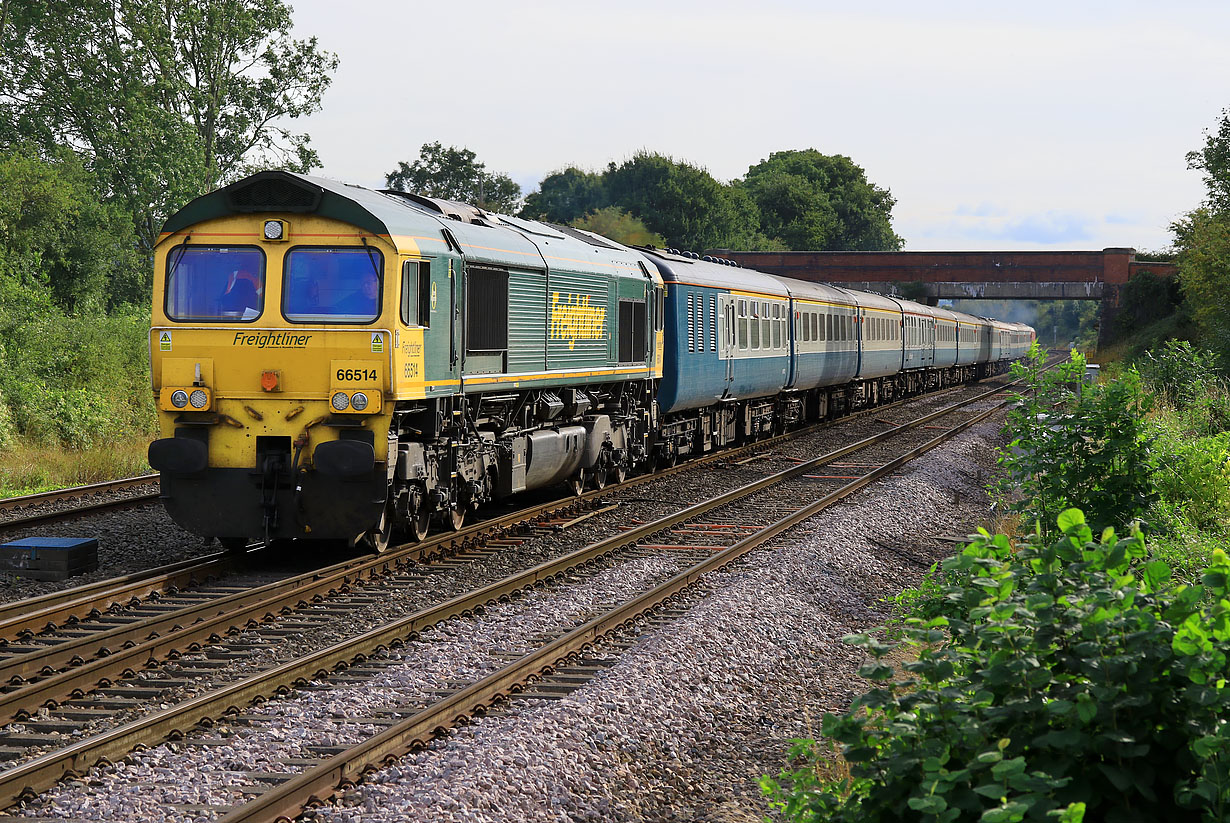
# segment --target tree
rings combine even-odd
[[[776,152],[749,169],[741,185],[758,207],[762,231],[767,235],[778,238],[793,250],[900,250],[903,240],[892,230],[891,213],[895,201],[890,192],[869,182],[863,169],[844,155],[825,155],[813,149]]]
[[[1222,354],[1225,366],[1230,367],[1230,109],[1223,110],[1216,133],[1206,131],[1204,147],[1187,155],[1188,167],[1202,172],[1207,193],[1204,204],[1172,224],[1177,252],[1177,268],[1184,297],[1205,345]]]
[[[571,222],[572,226],[592,232],[625,245],[663,247],[666,241],[660,236],[650,231],[641,220],[615,207],[605,207]]]
[[[520,186],[506,175],[487,171],[485,164],[476,161],[476,153],[466,148],[444,147],[438,141],[422,145],[419,158],[412,163],[399,162],[398,168],[386,176],[387,185],[393,189],[444,199],[473,204],[490,211],[512,214],[516,210],[521,194]]]
[[[0,140],[10,144],[21,137],[35,141],[46,154],[63,145],[77,152],[99,180],[104,198],[122,204],[132,216],[137,237],[145,251],[152,248],[164,217],[189,199],[268,164],[305,172],[320,164],[307,135],[292,133],[282,122],[316,112],[339,60],[318,48],[316,39],[296,40],[291,37],[291,7],[281,0],[45,0],[37,3],[7,4],[0,35]]]
[[[595,173],[583,171],[574,167],[551,173],[541,182],[539,190],[528,195],[519,216],[526,218],[568,224],[609,205],[603,177]]]
[[[699,250],[720,248],[741,249],[751,248],[758,235],[759,221],[755,206],[747,197],[716,180],[705,169],[659,154],[642,152],[617,167],[612,163],[603,177],[611,203],[641,219],[648,228],[664,236],[669,244],[678,248]]]
[[[19,292],[32,292],[51,299],[68,312],[90,311],[127,303],[144,302],[149,285],[148,267],[137,259],[131,223],[119,207],[98,202],[96,182],[73,153],[64,148],[49,159],[40,158],[30,147],[0,153],[0,278]]]
[[[1207,193],[1207,203],[1212,210],[1223,213],[1230,212],[1230,109],[1223,109],[1216,133],[1205,132],[1205,145],[1199,150],[1188,153],[1187,158],[1188,168],[1202,172]]]
[[[1177,266],[1184,298],[1206,346],[1222,354],[1224,365],[1230,367],[1230,214],[1219,213],[1208,207],[1201,207],[1188,214],[1171,226],[1179,253]]]

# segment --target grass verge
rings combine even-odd
[[[21,440],[0,452],[0,498],[5,498],[151,473],[146,457],[149,439],[145,434],[79,450],[68,450],[58,445]]]

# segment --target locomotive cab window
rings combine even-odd
[[[365,247],[301,248],[292,249],[286,256],[283,291],[283,313],[288,321],[298,323],[371,323],[379,316],[381,307],[383,258],[378,250]]]
[[[641,301],[627,300],[619,300],[619,363],[639,362],[646,360],[648,347],[646,303]]]
[[[264,303],[265,261],[263,252],[258,247],[182,246],[174,247],[168,254],[165,295],[165,310],[168,317],[175,321],[236,322],[251,322],[261,315]]]
[[[429,326],[430,308],[429,300],[430,288],[430,261],[404,261],[402,268],[402,284],[400,301],[400,313],[402,321],[405,325]]]

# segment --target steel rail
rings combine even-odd
[[[159,475],[155,473],[116,480],[52,490],[44,492],[0,499],[0,511],[4,511],[95,494],[121,490],[159,481]]]
[[[107,610],[113,606],[127,604],[148,594],[186,585],[202,577],[226,572],[237,556],[226,552],[219,552],[150,569],[21,600],[0,603],[0,638],[10,638],[59,625],[68,620]],[[4,644],[0,641],[0,653]]]
[[[125,498],[89,504],[52,512],[8,518],[0,521],[0,532],[29,528],[36,524],[46,524],[74,520],[84,515],[128,508],[153,503],[159,498],[159,491]]]
[[[569,554],[407,616],[294,661],[290,661],[172,707],[44,755],[0,773],[0,807],[47,788],[67,774],[80,774],[98,762],[113,762],[140,746],[153,745],[252,702],[346,667],[419,635],[424,629],[456,616],[472,614],[521,590],[596,561],[664,529],[695,518],[717,508],[926,423],[1002,391],[997,388],[861,440],[667,516],[603,540]],[[180,639],[178,635],[167,639],[168,647]],[[963,427],[994,412],[994,407]]]
[[[355,785],[364,775],[429,742],[441,732],[497,704],[535,680],[592,647],[604,637],[617,632],[693,587],[703,576],[730,564],[810,517],[844,499],[879,478],[885,476],[1006,406],[1008,400],[976,415],[880,467],[689,568],[655,588],[589,622],[494,673],[453,694],[268,791],[222,817],[220,823],[273,823],[292,820],[307,807],[324,802],[338,790]]]

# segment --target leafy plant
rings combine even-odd
[[[1181,433],[1165,432],[1159,437],[1160,452],[1164,452],[1164,458],[1157,461],[1155,479],[1161,498],[1168,503],[1173,514],[1183,518],[1198,528],[1211,529],[1230,523],[1230,432],[1192,440]]]
[[[1211,351],[1193,347],[1189,341],[1167,340],[1158,347],[1144,353],[1137,363],[1137,368],[1146,385],[1181,410],[1204,397],[1212,390],[1226,391],[1224,381],[1217,368],[1217,358]]]
[[[998,484],[1000,492],[1041,527],[1054,522],[1061,511],[1074,507],[1093,512],[1098,528],[1110,525],[1122,526],[1141,516],[1157,496],[1150,473],[1150,435],[1144,418],[1151,405],[1151,396],[1142,390],[1138,375],[1129,370],[1117,380],[1098,386],[1081,386],[1084,358],[1073,351],[1069,362],[1050,372],[1042,372],[1044,353],[1035,343],[1024,363],[1013,365],[1013,375],[1025,380],[1026,388],[1017,395],[1018,404],[1009,414],[1005,429],[1011,439],[1010,448],[1000,455],[1000,464],[1005,471]]]
[[[790,821],[962,821],[1223,820],[1230,811],[1230,731],[1224,719],[1230,709],[1230,668],[1223,646],[1230,637],[1230,559],[1218,549],[1199,586],[1174,585],[1168,564],[1150,559],[1139,529],[1121,539],[1109,528],[1096,541],[1081,512],[1072,508],[1056,520],[1062,535],[1049,545],[1038,533],[1015,546],[1004,536],[984,532],[959,555],[943,564],[960,581],[945,592],[955,616],[908,620],[904,641],[917,651],[917,659],[896,669],[884,661],[895,647],[863,634],[846,638],[872,657],[859,674],[876,684],[844,714],[824,717],[823,735],[840,743],[851,777],[835,784],[817,779],[815,765],[823,749],[813,741],[796,741],[791,753],[801,764],[761,783],[774,808]]]

